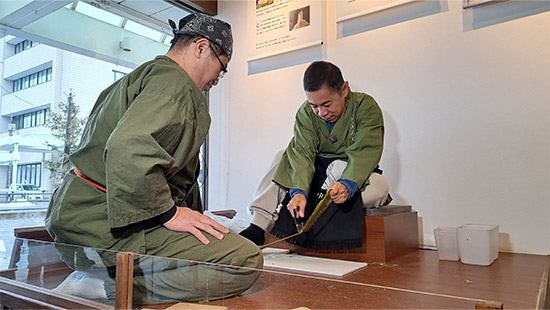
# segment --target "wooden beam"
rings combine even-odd
[[[116,272],[115,304],[115,309],[132,309],[133,276],[134,254],[126,252],[124,253],[117,253]]]
[[[164,0],[174,5],[182,8],[189,11],[203,13],[208,15],[213,16],[218,14],[218,0],[201,0],[203,1],[197,0]]]
[[[550,309],[550,255],[546,255],[545,265],[543,271],[541,282],[538,295],[537,304],[535,309]]]
[[[219,211],[212,211],[211,213],[215,215],[227,217],[226,218],[232,219],[237,213],[237,211],[235,210],[221,210]]]
[[[57,293],[48,289],[9,279],[0,277],[0,299],[2,306],[15,309],[111,309],[113,307],[78,297]]]

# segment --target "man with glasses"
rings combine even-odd
[[[197,179],[199,168],[199,150],[207,134],[211,121],[203,92],[216,85],[227,71],[227,65],[231,58],[233,42],[230,25],[223,21],[201,14],[191,14],[180,20],[178,27],[170,20],[174,35],[169,52],[142,65],[103,91],[93,107],[84,131],[79,148],[69,157],[74,167],[52,196],[46,220],[47,229],[57,242],[91,247],[242,267],[228,271],[211,266],[206,271],[204,266],[190,265],[186,268],[152,266],[133,282],[140,289],[134,290],[134,302],[139,303],[153,303],[185,300],[189,301],[222,298],[238,294],[248,289],[260,275],[256,268],[262,268],[263,258],[257,246],[203,214]],[[154,271],[155,282],[143,278]],[[65,257],[73,266],[78,267],[73,258]],[[140,268],[145,269],[148,264],[139,264]]]

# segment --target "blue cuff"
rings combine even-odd
[[[307,195],[304,190],[298,189],[293,189],[295,188],[291,189],[290,190],[289,192],[292,199],[296,194],[300,194],[299,193],[304,195],[307,200]]]
[[[347,179],[339,179],[338,182],[342,183],[346,188],[348,191],[348,199],[350,199],[358,190],[358,186],[354,181]]]

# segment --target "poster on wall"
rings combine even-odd
[[[253,61],[322,44],[322,1],[316,0],[309,1],[287,0],[258,0],[254,1],[249,1],[248,9],[249,31],[252,31],[253,43],[250,47],[248,62]]]
[[[346,0],[337,3],[339,4],[336,7],[336,22],[338,23],[342,22],[359,17],[368,15],[387,10],[414,3],[420,0]]]

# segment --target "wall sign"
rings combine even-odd
[[[257,0],[255,1],[249,1],[248,13],[249,27],[249,31],[252,31],[253,43],[249,50],[248,62],[281,54],[322,44],[322,1],[316,0],[309,1],[287,0]]]

